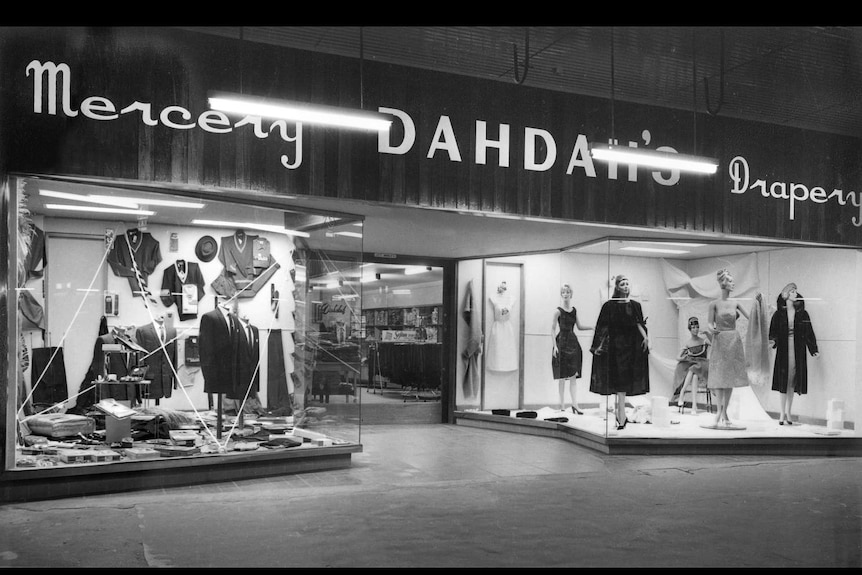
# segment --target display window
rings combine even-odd
[[[359,445],[360,433],[358,378],[361,368],[357,330],[362,316],[360,277],[363,221],[352,216],[314,213],[203,190],[183,193],[126,183],[100,185],[54,178],[14,177],[8,185],[18,206],[17,307],[16,332],[9,337],[10,383],[7,442],[7,469],[119,464],[144,459],[227,457],[237,454],[290,452]]]
[[[856,388],[859,347],[860,308],[854,291],[862,266],[858,250],[782,244],[607,239],[557,252],[459,262],[459,302],[456,413],[459,421],[514,422],[576,432],[582,437],[733,440],[749,438],[813,439],[857,436],[855,420],[860,406]]]

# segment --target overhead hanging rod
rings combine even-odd
[[[517,45],[513,45],[514,72],[515,80],[519,85],[523,84],[526,79],[529,70],[530,50],[530,32],[529,27],[525,27],[525,51],[523,69],[523,77],[519,72],[519,62]]]

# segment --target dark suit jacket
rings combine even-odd
[[[151,354],[140,363],[148,365],[146,379],[151,381],[149,388],[149,398],[171,397],[174,380],[174,371],[177,365],[176,348],[176,328],[166,326],[166,337],[167,343],[164,351],[160,350],[161,344],[157,332],[152,324],[147,324],[136,329],[136,341]]]
[[[236,386],[233,394],[227,394],[228,398],[241,400],[245,398],[247,390],[252,389],[248,396],[253,398],[259,389],[259,371],[258,364],[260,356],[259,331],[256,326],[251,325],[252,335],[252,341],[248,341],[245,334],[244,325],[239,322],[236,352]]]
[[[218,308],[202,315],[200,325],[198,341],[202,373],[204,377],[204,391],[208,393],[233,393],[235,386],[235,356],[238,336],[235,316],[231,315],[230,325],[226,322],[222,313]]]

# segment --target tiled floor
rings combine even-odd
[[[562,440],[454,425],[371,425],[362,427],[363,452],[354,454],[352,468],[236,482],[29,503],[0,505],[0,567],[630,567],[862,567],[862,458],[727,456],[607,456]]]

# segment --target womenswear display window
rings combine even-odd
[[[117,463],[145,459],[230,456],[234,453],[298,451],[359,444],[359,395],[354,387],[360,370],[359,333],[352,328],[362,317],[360,278],[356,275],[362,252],[362,219],[260,205],[223,195],[101,186],[44,178],[13,178],[9,185],[19,200],[17,333],[10,335],[10,356],[15,356],[16,377],[8,389],[15,410],[7,431],[7,469]],[[323,318],[341,329],[321,329]],[[331,233],[349,228],[349,236]]]
[[[862,315],[854,290],[839,287],[858,285],[862,259],[857,250],[793,245],[709,243],[606,239],[558,252],[464,261],[459,262],[456,418],[510,423],[514,418],[552,422],[569,431],[605,438],[700,439],[857,437],[859,333]]]

